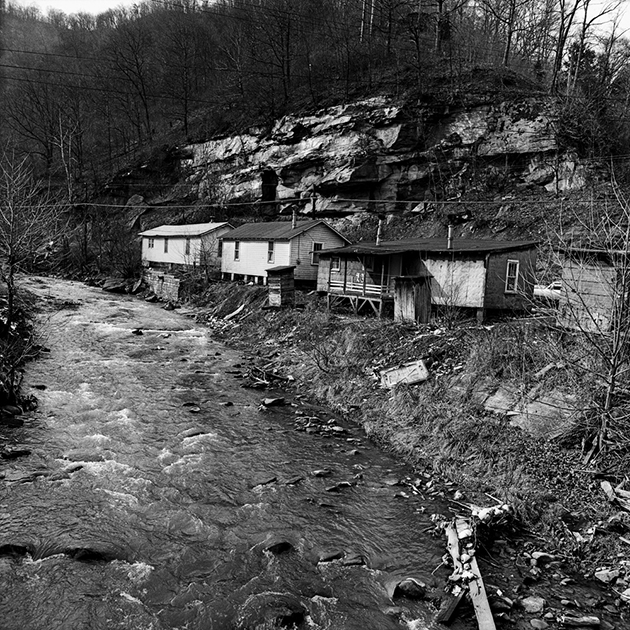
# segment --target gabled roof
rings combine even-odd
[[[324,250],[319,255],[334,254],[388,255],[405,252],[423,252],[439,254],[484,254],[492,252],[512,251],[532,248],[537,245],[537,241],[499,241],[472,239],[453,238],[450,249],[446,238],[432,238],[430,239],[406,239],[395,241],[383,241],[378,245],[374,242],[363,242],[339,248]]]
[[[210,223],[179,225],[164,225],[141,232],[139,236],[152,237],[172,237],[183,236],[187,237],[200,236],[207,234],[225,226],[232,227],[226,222]]]
[[[351,243],[348,239],[344,237],[326,222],[320,219],[315,220],[298,221],[295,228],[292,227],[292,222],[290,221],[247,223],[233,230],[224,236],[224,240],[244,240],[265,241],[290,240],[320,224],[324,225],[336,234],[347,243]]]

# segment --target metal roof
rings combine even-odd
[[[337,234],[347,243],[351,242],[340,234],[325,221],[318,219],[316,220],[298,221],[293,229],[291,221],[248,223],[240,226],[224,236],[224,240],[261,240],[266,241],[285,240],[289,240],[301,234],[318,225],[323,224]]]
[[[450,249],[446,238],[431,238],[429,239],[406,239],[395,241],[383,241],[378,245],[374,242],[363,242],[339,248],[324,250],[319,255],[351,254],[380,255],[388,255],[406,252],[423,252],[441,254],[484,254],[492,252],[511,251],[531,248],[537,246],[537,241],[497,241],[473,239],[453,238]]]
[[[222,227],[230,225],[226,222],[210,223],[179,225],[164,225],[141,232],[139,235],[149,237],[169,237],[186,236],[184,237],[201,236]]]

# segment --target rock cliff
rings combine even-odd
[[[302,211],[334,214],[358,212],[369,208],[380,212],[415,211],[431,200],[459,199],[487,199],[496,195],[522,191],[561,192],[578,189],[586,185],[588,173],[572,152],[560,148],[557,137],[557,115],[554,101],[548,97],[532,97],[455,106],[442,103],[401,103],[386,97],[375,97],[329,108],[310,115],[284,117],[270,130],[252,129],[247,133],[190,145],[183,150],[182,165],[190,195],[203,201],[301,200]]]

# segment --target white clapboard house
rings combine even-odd
[[[223,236],[223,253],[221,261],[221,270],[223,279],[251,281],[262,284],[267,282],[267,269],[293,265],[295,280],[315,283],[318,274],[319,254],[321,250],[349,245],[348,240],[323,220],[308,220],[306,221],[291,221],[247,223],[231,231]]]
[[[209,268],[219,268],[221,256],[221,238],[234,229],[228,222],[181,225],[163,225],[141,232],[142,242],[142,260],[145,267],[165,269],[200,267]]]

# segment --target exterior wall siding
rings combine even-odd
[[[324,224],[319,224],[307,231],[300,234],[295,238],[291,240],[291,247],[290,262],[286,263],[295,266],[295,279],[301,281],[310,281],[315,282],[318,277],[318,269],[319,265],[311,265],[313,246],[313,242],[322,243],[322,249],[330,249],[340,247],[347,243],[332,230]]]
[[[491,309],[521,310],[530,307],[533,297],[533,291],[536,260],[536,249],[532,249],[509,252],[505,252],[490,254],[488,258],[486,281],[485,308]],[[518,289],[516,293],[505,293],[507,266],[509,260],[519,260]]]
[[[320,224],[298,235],[289,241],[275,241],[274,261],[270,264],[267,260],[268,248],[268,241],[240,240],[240,257],[238,261],[234,261],[234,241],[226,238],[223,243],[223,254],[221,264],[221,273],[226,274],[237,274],[245,276],[254,276],[266,278],[266,270],[276,266],[295,266],[295,280],[316,282],[318,275],[319,265],[311,265],[313,246],[314,242],[322,243],[322,249],[329,249],[342,246],[346,244],[344,240],[324,224]]]
[[[447,306],[477,308],[483,308],[486,280],[486,272],[484,260],[467,260],[457,259],[453,260],[433,259],[426,259],[424,262],[427,269],[432,276],[431,281],[431,299],[433,304]]]
[[[559,322],[568,328],[595,332],[608,332],[612,327],[616,274],[615,268],[605,263],[583,263],[568,259],[564,261],[562,272],[562,281],[566,292],[561,300],[559,311]]]
[[[328,292],[328,287],[329,277],[333,278],[333,273],[335,279],[339,279],[339,273],[330,271],[330,267],[332,262],[332,258],[327,256],[327,257],[320,259],[320,264],[318,267],[318,271],[316,289],[319,292]]]
[[[198,261],[205,266],[220,268],[221,263],[221,259],[218,255],[219,251],[219,240],[233,229],[231,226],[224,226],[216,230],[209,234],[202,236],[200,246],[200,251],[198,251]]]
[[[149,248],[149,242],[152,237],[143,237],[142,259],[148,261],[149,263],[154,262],[166,264],[186,264],[186,260],[191,258],[185,255],[185,247],[186,239],[183,237],[168,237],[168,252],[164,252],[164,247],[165,237],[153,237],[154,244],[154,248]],[[193,239],[191,237],[191,251],[193,251],[192,244]],[[196,237],[198,244],[200,239]]]
[[[146,237],[142,237],[142,260],[151,263],[182,265],[190,266],[203,264],[207,266],[218,266],[218,239],[232,229],[230,226],[225,226],[205,235],[190,237],[190,254],[186,254],[186,237],[180,236],[168,237],[168,252],[164,252],[164,237]],[[151,238],[154,240],[154,247],[149,249],[149,242]]]
[[[268,241],[240,241],[240,254],[238,260],[234,260],[235,240],[224,240],[221,264],[221,273],[236,274],[246,276],[254,276],[266,279],[266,270],[273,267],[290,265],[290,245],[288,241],[275,241],[274,246],[274,262],[268,262]]]
[[[478,259],[471,256],[464,258],[436,257],[426,254],[426,259],[421,260],[419,253],[394,254],[388,257],[389,279],[389,288],[393,290],[394,277],[398,275],[416,275],[428,271],[431,275],[431,304],[481,309],[508,309],[521,310],[530,305],[533,294],[534,272],[537,251],[533,248],[528,250],[489,254],[478,254]],[[337,283],[333,291],[340,292],[339,286],[347,276],[348,282],[361,283],[365,274],[367,283],[380,284],[382,277],[380,272],[367,272],[357,255],[341,256],[340,271],[329,270],[333,258],[328,254],[322,261],[317,280],[317,291],[328,291],[328,282]],[[514,293],[505,293],[506,272],[508,260],[519,261],[518,290]]]

